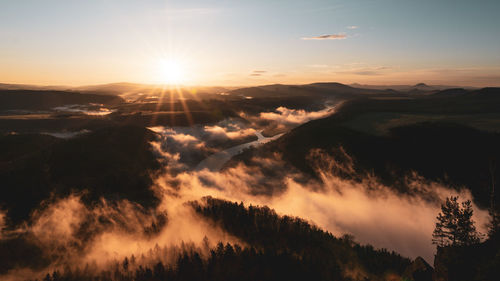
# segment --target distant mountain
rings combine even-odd
[[[432,91],[443,90],[453,88],[462,88],[470,90],[478,89],[474,87],[461,87],[450,85],[430,85],[423,83],[418,83],[414,85],[367,85],[354,83],[350,85],[355,88],[372,89],[385,90],[389,89],[406,92],[414,90],[428,91]]]
[[[145,91],[150,90],[155,87],[151,85],[132,83],[124,82],[120,82],[118,83],[111,83],[107,84],[91,85],[75,87],[74,89],[78,91],[85,92],[101,92],[114,95],[125,94],[130,92]]]
[[[422,83],[418,83],[412,87],[417,88],[431,88],[433,87],[426,85],[428,84]]]
[[[72,87],[59,85],[49,86],[43,86],[24,84],[14,84],[0,83],[0,90],[61,90],[61,91],[70,89]]]
[[[335,82],[322,82],[320,83],[316,83],[305,85],[307,88],[307,86],[326,90],[331,91],[343,93],[358,94],[366,94],[379,93],[382,91],[375,89],[364,89],[352,87],[347,85]]]
[[[316,83],[301,85],[290,85],[276,84],[244,88],[240,88],[229,92],[232,96],[236,96],[246,98],[260,98],[305,96],[314,97],[340,97],[338,98],[361,96],[368,94],[383,94],[388,92],[376,89],[366,89],[356,88],[336,82],[323,82],[321,83]]]
[[[212,87],[190,86],[172,86],[166,85],[144,84],[133,83],[123,82],[118,83],[114,83],[97,85],[83,86],[77,87],[74,89],[78,91],[89,92],[99,92],[117,95],[151,94],[150,95],[158,94],[162,92],[172,92],[181,91],[187,93],[192,93],[209,94],[220,93],[228,91],[228,88],[220,87]]]
[[[474,91],[473,91],[469,94],[475,97],[487,98],[498,99],[500,98],[500,87],[488,87],[486,88],[481,89]]]
[[[47,110],[55,107],[73,104],[85,104],[94,103],[110,105],[125,102],[122,98],[114,96],[109,96],[93,94],[83,94],[74,92],[47,90],[0,90],[0,110]]]
[[[57,86],[43,86],[24,84],[14,84],[0,83],[0,90],[50,90],[59,91],[76,92],[86,94],[117,95],[151,94],[157,94],[161,92],[177,91],[180,90],[185,93],[216,94],[226,92],[235,88],[233,87],[219,87],[189,86],[174,86],[136,83],[122,82],[117,83],[99,84],[95,85],[73,86],[55,85]]]
[[[438,91],[432,94],[432,95],[437,96],[452,96],[463,95],[469,93],[469,91],[468,91],[463,88],[453,88],[449,89]]]

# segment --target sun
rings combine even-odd
[[[184,65],[180,61],[171,59],[163,59],[158,62],[159,80],[166,84],[179,84],[185,81],[186,77]]]

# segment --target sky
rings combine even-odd
[[[0,0],[0,83],[14,83],[52,85],[84,85],[117,82],[158,83],[178,83],[187,85],[220,86],[237,86],[278,83],[299,84],[322,81],[369,84],[414,84],[422,82],[432,84],[466,86],[500,86],[500,1],[496,0],[307,0],[177,0],[173,1],[157,0],[92,0],[80,1],[58,0]]]

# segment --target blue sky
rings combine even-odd
[[[396,84],[417,83],[492,86],[500,84],[500,1],[426,0],[413,1],[405,0],[318,0],[300,1],[292,0],[244,1],[208,0],[202,1],[114,0],[65,1],[61,0],[0,0],[0,82],[20,83],[81,85],[122,81],[153,83],[161,83],[163,79],[160,61],[175,61],[177,66],[182,69],[183,83],[206,85],[242,85],[276,83],[305,83],[319,81],[336,81],[345,83]],[[334,39],[319,40],[321,36]]]

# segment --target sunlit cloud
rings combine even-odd
[[[83,129],[79,131],[71,131],[53,132],[42,132],[42,134],[44,134],[52,136],[58,138],[65,139],[69,139],[85,134],[90,133],[90,131],[85,129]]]
[[[326,34],[328,35],[324,35],[309,37],[303,37],[302,40],[342,40],[347,38],[347,35],[343,34]]]
[[[210,138],[225,139],[234,139],[246,137],[251,136],[255,134],[256,130],[251,128],[243,129],[241,129],[238,127],[231,129],[215,125],[216,126],[206,126],[204,127],[205,131],[206,132],[210,134]]]
[[[366,70],[368,71],[359,71],[353,72],[353,74],[360,75],[372,76],[373,75],[381,75],[381,73],[376,71],[372,71]]]
[[[82,104],[70,104],[72,105],[68,105],[56,107],[53,108],[54,111],[69,113],[78,113],[87,115],[92,116],[104,116],[112,113],[116,110],[113,110],[106,108],[101,105],[97,104],[88,104],[90,105]]]
[[[265,70],[255,70],[250,74],[250,76],[259,77],[257,76],[262,76],[268,72]]]
[[[353,29],[358,29],[359,27],[355,25],[353,25],[345,27],[348,29],[355,30]]]
[[[269,188],[263,192],[259,192],[258,187],[272,179],[262,169],[241,164],[220,172],[212,172],[205,170],[195,173],[180,174],[176,178],[180,183],[179,194],[180,198],[197,198],[208,195],[223,199],[255,205],[265,205],[275,209],[278,213],[296,216],[306,219],[338,236],[345,234],[353,234],[359,242],[398,251],[402,254],[414,258],[420,255],[431,263],[435,248],[431,243],[432,233],[435,223],[435,216],[439,211],[439,203],[449,195],[457,195],[463,200],[472,199],[471,193],[465,190],[457,191],[437,183],[429,182],[415,175],[406,179],[410,190],[407,194],[401,194],[372,176],[368,175],[360,182],[342,179],[332,174],[331,169],[352,170],[352,167],[345,167],[323,151],[319,151],[312,156],[320,162],[325,162],[320,171],[322,181],[305,183],[295,180],[296,176],[284,163],[270,159],[257,159],[259,165],[272,166],[274,172],[278,173],[282,180],[274,179],[274,187]],[[487,211],[480,209],[474,205],[475,220],[480,231],[486,231],[484,226],[488,219]]]
[[[1,280],[18,280],[34,276],[43,277],[45,272],[70,266],[91,263],[100,268],[108,268],[112,262],[133,255],[138,257],[158,247],[173,247],[190,243],[201,246],[206,236],[213,244],[219,241],[245,245],[235,237],[228,234],[219,226],[198,216],[187,202],[210,196],[235,202],[269,207],[275,209],[278,214],[298,216],[336,235],[353,234],[356,241],[390,249],[411,257],[422,256],[430,262],[436,248],[430,242],[440,201],[450,195],[459,195],[462,200],[472,199],[471,194],[465,190],[457,191],[437,183],[427,181],[417,175],[406,179],[409,189],[408,193],[402,194],[391,187],[383,184],[372,175],[361,175],[362,181],[346,180],[335,175],[335,171],[354,173],[354,161],[340,148],[331,153],[321,150],[311,151],[310,156],[321,180],[307,181],[300,180],[299,172],[288,167],[279,155],[271,157],[255,157],[251,160],[258,165],[238,164],[220,172],[212,172],[206,169],[196,172],[184,171],[174,175],[167,172],[157,176],[153,188],[161,202],[156,208],[148,210],[132,202],[124,200],[112,203],[102,200],[98,204],[87,206],[81,199],[81,195],[74,194],[51,203],[33,213],[30,223],[17,230],[28,234],[31,240],[47,254],[47,267],[36,269],[22,267],[1,276]],[[488,217],[487,212],[474,206],[475,220],[480,231],[484,231],[484,225]],[[156,132],[163,132],[168,135],[188,134],[162,130],[156,127]],[[170,138],[189,141],[193,138],[183,136]],[[0,212],[0,231],[4,220],[4,213]],[[172,261],[161,260],[167,265]],[[175,249],[170,256],[175,258]],[[157,150],[165,149],[158,145]],[[215,131],[222,131],[214,126]]]
[[[0,239],[4,238],[3,237],[3,230],[6,224],[6,213],[1,210],[0,211]]]
[[[314,112],[309,112],[302,110],[291,109],[284,107],[278,107],[275,112],[262,112],[259,117],[262,119],[275,121],[280,123],[291,124],[298,124],[306,122],[311,120],[320,118],[325,117],[332,113],[332,108],[327,108],[323,110]]]

